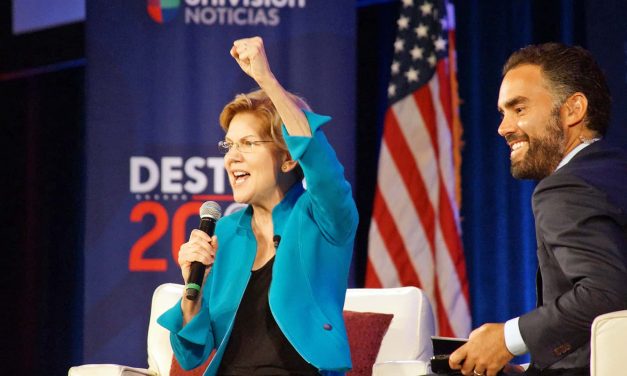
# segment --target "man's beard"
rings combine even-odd
[[[564,141],[565,137],[564,132],[560,125],[559,108],[552,112],[551,117],[547,123],[545,136],[541,138],[534,138],[528,137],[529,144],[528,149],[522,160],[511,164],[511,173],[514,178],[521,179],[532,179],[539,180],[551,174],[557,167],[564,156],[565,145]]]

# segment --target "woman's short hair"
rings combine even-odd
[[[276,147],[282,151],[289,152],[282,134],[282,126],[283,122],[279,114],[271,100],[263,90],[259,89],[249,93],[236,95],[232,101],[225,105],[220,115],[219,119],[221,128],[227,133],[232,120],[238,113],[251,113],[261,120],[262,126],[260,134],[263,138],[268,137],[273,140]],[[300,97],[288,92],[288,96],[303,110],[310,110],[309,106],[304,99]],[[301,166],[297,166],[296,171],[301,179],[303,176]]]

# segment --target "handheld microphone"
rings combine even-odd
[[[211,237],[214,235],[215,228],[217,220],[221,218],[221,209],[220,205],[213,201],[205,201],[200,208],[200,219],[199,229]],[[200,262],[195,261],[191,263],[190,272],[186,286],[186,298],[193,301],[197,299],[199,293],[203,282],[206,266]]]

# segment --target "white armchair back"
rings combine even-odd
[[[415,287],[401,287],[397,288],[373,289],[348,289],[344,309],[353,311],[366,312],[389,313],[395,314],[383,339],[377,358],[376,363],[392,361],[419,360],[428,362],[433,354],[431,336],[435,334],[435,327],[433,313],[428,300],[421,290]]]
[[[594,319],[591,329],[591,376],[620,375],[625,373],[625,365],[623,362],[627,357],[627,310],[622,310],[601,315]]]

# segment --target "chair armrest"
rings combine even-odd
[[[627,330],[627,310],[621,310],[600,315],[594,319],[591,328],[591,340],[590,344],[591,356],[590,370],[592,376],[612,375],[624,373],[625,337]]]
[[[148,369],[136,368],[126,366],[111,364],[89,364],[69,368],[68,376],[158,376],[156,372]]]
[[[428,362],[416,360],[401,360],[399,361],[389,361],[377,363],[373,366],[373,376],[407,376],[428,375],[430,372],[430,368]]]

